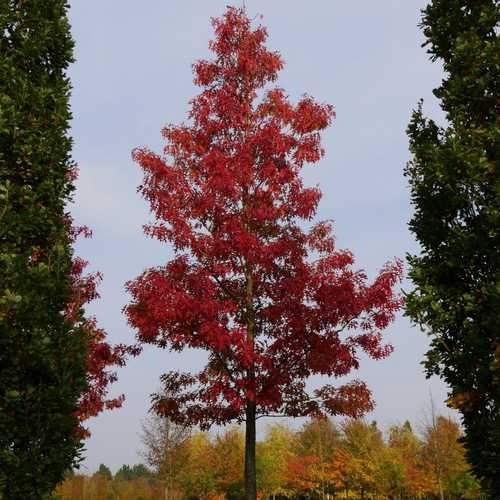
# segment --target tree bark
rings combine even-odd
[[[255,371],[254,360],[252,359],[251,366],[247,372],[247,376],[250,390],[247,389],[246,414],[245,451],[245,496],[246,500],[256,500],[257,496],[256,479],[256,405],[255,382]],[[253,358],[255,339],[255,322],[253,304],[253,278],[251,270],[247,263],[245,266],[246,288],[246,303],[247,345],[249,352]]]
[[[256,408],[255,401],[247,401],[246,414],[245,450],[245,496],[246,500],[256,500],[257,493],[256,484]]]

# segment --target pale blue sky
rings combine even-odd
[[[373,276],[385,261],[417,249],[406,225],[411,213],[408,190],[401,171],[409,157],[405,131],[411,112],[420,97],[425,98],[425,111],[434,116],[441,116],[430,91],[440,83],[441,67],[430,63],[421,45],[423,37],[417,27],[424,0],[276,1],[246,0],[249,15],[262,14],[270,35],[268,45],[280,51],[286,63],[279,82],[294,99],[305,92],[336,107],[337,119],[323,137],[327,155],[319,165],[305,169],[306,183],[319,184],[324,194],[319,210],[319,219],[334,218],[338,245],[352,249],[360,266]],[[171,255],[169,248],[144,237],[140,226],[149,220],[146,203],[135,193],[141,178],[138,167],[131,161],[130,152],[136,145],[161,150],[160,128],[167,123],[185,120],[189,99],[197,92],[192,83],[191,64],[197,59],[208,55],[207,44],[212,35],[209,18],[222,14],[228,1],[164,0],[87,0],[80,2],[73,0],[70,14],[76,46],[76,63],[71,67],[74,155],[81,172],[73,212],[77,222],[92,227],[95,237],[78,245],[78,253],[91,261],[91,269],[103,271],[102,299],[90,308],[113,342],[133,342],[133,332],[128,328],[120,309],[128,302],[123,285],[147,267],[164,263]],[[113,386],[113,393],[125,392],[127,399],[123,409],[106,413],[90,422],[92,436],[87,443],[85,471],[93,472],[102,461],[114,470],[122,464],[140,462],[140,422],[149,408],[149,394],[157,388],[159,374],[172,369],[200,366],[203,356],[197,353],[181,355],[150,348],[119,372],[120,381]],[[426,337],[400,317],[387,334],[396,349],[390,360],[364,363],[359,375],[369,381],[378,407],[370,416],[384,427],[408,418],[418,426],[431,391],[442,412],[446,390],[438,380],[426,381],[420,364],[427,345]]]

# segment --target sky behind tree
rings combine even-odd
[[[350,1],[318,2],[246,0],[247,13],[269,29],[268,47],[281,52],[286,64],[278,84],[295,100],[304,93],[334,105],[338,117],[323,135],[326,157],[317,165],[304,168],[306,184],[319,185],[323,192],[317,220],[333,219],[338,247],[352,249],[359,268],[365,269],[371,278],[386,261],[418,250],[406,226],[411,213],[408,189],[402,172],[409,155],[405,130],[412,110],[422,96],[426,113],[440,120],[442,116],[431,93],[442,77],[440,66],[430,62],[422,46],[423,37],[417,26],[424,0]],[[131,149],[144,145],[160,153],[163,143],[159,132],[165,124],[187,120],[188,101],[199,91],[192,83],[191,65],[195,60],[209,56],[208,42],[213,36],[209,18],[223,14],[227,2],[184,0],[138,2],[133,0],[76,2],[72,0],[70,14],[76,46],[76,63],[71,67],[74,157],[81,171],[72,212],[77,222],[93,229],[94,238],[78,243],[78,253],[104,274],[100,299],[89,309],[108,332],[110,341],[132,343],[134,335],[121,311],[128,300],[123,284],[150,266],[162,265],[173,255],[166,246],[144,237],[141,226],[150,220],[147,204],[135,191],[142,180],[140,170],[131,160]],[[113,391],[126,393],[124,408],[106,413],[91,421],[84,471],[92,472],[103,462],[115,470],[122,464],[140,462],[140,423],[149,409],[149,394],[159,388],[159,374],[171,370],[201,367],[205,354],[200,352],[178,354],[147,347],[143,354],[121,370]],[[426,337],[401,316],[390,329],[387,337],[396,349],[389,359],[379,362],[364,360],[357,376],[368,381],[378,407],[367,418],[377,420],[382,428],[409,418],[418,425],[431,392],[442,412],[449,412],[442,404],[447,391],[439,379],[426,380],[420,364],[427,346]]]

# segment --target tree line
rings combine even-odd
[[[383,434],[376,423],[358,419],[349,419],[336,424],[331,419],[314,419],[308,421],[297,431],[282,423],[274,423],[267,426],[264,439],[257,442],[256,461],[258,498],[269,500],[288,499],[409,499],[480,499],[485,497],[465,458],[464,447],[459,441],[461,434],[460,426],[450,417],[430,414],[417,433],[408,422],[392,426]],[[157,416],[145,421],[143,430],[144,458],[147,465],[122,466],[114,476],[104,464],[91,476],[77,475],[67,479],[57,490],[61,500],[162,499],[170,500],[185,499],[241,499],[244,495],[244,434],[238,426],[232,426],[218,433],[191,432]]]

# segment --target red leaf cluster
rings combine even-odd
[[[243,418],[247,401],[256,401],[258,416],[271,414],[300,415],[340,414],[358,416],[372,408],[369,389],[359,381],[335,388],[328,385],[309,395],[305,380],[316,374],[339,378],[357,368],[361,350],[376,360],[389,355],[391,347],[382,343],[381,331],[391,322],[402,303],[394,288],[402,273],[400,261],[386,265],[371,284],[364,273],[353,269],[353,254],[335,247],[331,224],[323,221],[306,231],[304,223],[314,218],[321,195],[319,189],[305,187],[299,174],[304,164],[317,162],[323,155],[319,133],[333,121],[334,109],[305,95],[296,105],[290,103],[283,89],[271,87],[283,65],[280,55],[265,48],[266,30],[262,27],[253,28],[245,10],[229,7],[222,18],[213,20],[216,39],[209,44],[215,57],[194,63],[195,82],[203,89],[192,101],[188,124],[166,126],[162,133],[167,143],[162,156],[145,149],[134,150],[133,157],[145,174],[139,190],[150,206],[156,222],[146,227],[146,234],[173,245],[177,256],[163,267],[150,269],[126,286],[133,300],[125,309],[130,324],[137,330],[139,341],[178,351],[188,348],[203,348],[210,354],[207,366],[198,374],[168,373],[163,378],[168,399],[157,397],[154,408],[175,422],[205,426]]]
[[[138,348],[121,344],[113,346],[106,341],[106,332],[97,326],[96,318],[85,316],[84,308],[87,304],[99,297],[97,289],[102,277],[100,273],[84,274],[88,262],[78,257],[73,258],[71,274],[72,300],[66,310],[66,317],[73,323],[75,327],[83,330],[87,338],[87,389],[80,397],[76,414],[80,424],[92,417],[97,415],[105,409],[112,409],[120,407],[125,399],[123,395],[112,398],[108,397],[109,386],[117,380],[116,373],[109,368],[123,366],[128,355],[135,355],[139,352]],[[87,238],[91,236],[91,231],[85,227],[73,227],[71,229],[71,237],[74,242],[80,235]],[[86,428],[80,425],[78,431],[84,438],[90,434]]]

